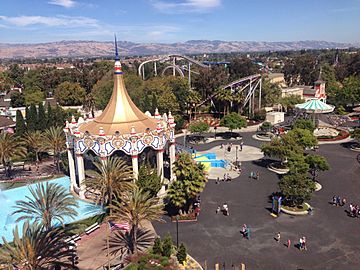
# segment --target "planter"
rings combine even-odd
[[[350,147],[350,150],[358,152],[360,152],[360,144],[358,143],[354,143],[356,144],[352,144]]]
[[[294,210],[289,208],[285,206],[282,206],[280,210],[286,214],[296,216],[302,216],[307,215],[309,214],[308,210],[311,206],[307,203],[304,203],[303,206],[304,206],[303,210]]]
[[[269,168],[267,169],[278,174],[285,174],[289,172],[289,168],[284,167],[282,168],[277,167],[276,164],[280,164],[277,162],[273,162],[275,163],[271,163],[267,168]]]
[[[325,142],[328,141],[337,141],[345,139],[349,137],[350,136],[349,132],[343,130],[339,130],[339,132],[338,136],[335,137],[331,136],[321,136],[317,137],[318,141],[322,142],[325,141]]]
[[[179,216],[177,221],[176,217],[177,216],[171,216],[171,221],[174,222],[178,222],[176,221],[181,222],[179,223],[186,222],[193,222],[197,221],[197,216],[196,218],[195,213],[192,213],[188,214],[184,214]]]
[[[272,138],[272,136],[267,136],[256,134],[255,133],[252,137],[253,139],[261,141],[265,141],[270,142]]]
[[[322,189],[322,185],[319,183],[315,181],[315,191],[320,191]]]

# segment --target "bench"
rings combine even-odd
[[[87,228],[85,229],[85,233],[88,235],[99,228],[101,227],[99,226],[98,222],[97,222]]]
[[[81,236],[78,234],[76,234],[72,236],[65,239],[64,241],[67,243],[73,241],[75,242],[81,239]]]

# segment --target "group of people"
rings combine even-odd
[[[229,208],[227,203],[225,202],[222,207],[222,209],[219,204],[216,210],[216,214],[219,214],[217,213],[222,212],[225,216],[229,216]]]
[[[296,245],[300,251],[305,250],[307,250],[306,239],[306,237],[304,236],[300,238],[298,244]],[[281,241],[281,233],[279,232],[277,233],[276,233],[275,237],[274,237],[277,243],[280,243]],[[291,244],[291,240],[289,239],[288,239],[286,244],[287,248],[290,248]]]
[[[231,152],[233,145],[233,143],[228,143],[227,142],[226,147],[225,149],[229,152]],[[240,151],[244,150],[243,149],[244,142],[242,141],[241,141],[239,146],[240,146],[239,152]],[[220,147],[220,149],[223,149],[225,147],[224,144],[221,144]]]
[[[355,205],[351,203],[349,204],[349,208],[350,216],[352,217],[356,217],[357,219],[360,215],[360,207],[357,205]]]
[[[334,195],[332,199],[332,204],[335,206],[344,206],[346,203],[346,199],[344,198],[342,198],[339,196]]]

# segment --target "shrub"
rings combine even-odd
[[[181,245],[180,244],[179,249],[176,256],[177,256],[178,262],[182,264],[182,263],[186,261],[187,253],[185,245],[182,242]]]
[[[160,254],[158,255],[162,254],[163,251],[162,246],[161,240],[158,236],[155,240],[154,244],[153,249],[152,248],[154,254]]]
[[[162,255],[169,258],[171,256],[173,247],[173,243],[170,235],[168,234],[164,239],[162,243]]]

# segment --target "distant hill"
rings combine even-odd
[[[311,49],[336,48],[346,48],[354,46],[359,46],[359,43],[355,44],[320,41],[305,41],[283,42],[266,42],[244,41],[196,40],[169,44],[161,43],[136,43],[124,41],[119,41],[119,47],[122,55],[152,55],[174,53],[184,54],[205,53],[238,52],[270,51]],[[32,44],[16,44],[0,43],[0,58],[34,58],[57,57],[95,57],[108,56],[112,55],[113,49],[113,42],[83,41],[61,41],[57,42]]]

